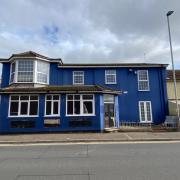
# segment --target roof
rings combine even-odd
[[[12,54],[8,59],[4,59],[2,58],[1,57],[0,62],[8,62],[14,59],[25,58],[29,58],[27,59],[31,58],[35,58],[47,61],[55,62],[59,62],[62,63],[62,60],[59,58],[54,59],[56,58],[50,58],[37,53],[32,51],[29,51],[25,52],[16,54]]]
[[[12,86],[5,88],[0,89],[0,94],[21,93],[98,93],[115,94],[121,94],[122,92],[123,91],[113,89],[108,87],[105,87],[97,85],[81,85],[83,86],[77,85],[66,85],[61,86],[55,86],[37,87],[29,87],[31,88],[23,87],[12,87]]]
[[[35,58],[40,59],[46,61],[54,62],[58,62],[59,64],[59,68],[93,68],[110,67],[114,68],[117,67],[166,67],[169,65],[167,64],[149,63],[104,63],[98,64],[100,63],[88,64],[78,64],[72,63],[68,64],[64,64],[60,58],[55,58],[57,59],[50,58],[32,51],[28,51],[26,52],[15,54],[13,54],[7,59],[0,58],[0,62],[8,62],[13,60],[14,59],[25,58],[23,59]]]
[[[167,80],[169,81],[173,81],[173,71],[171,70],[167,70]],[[175,70],[176,80],[180,81],[180,70]]]
[[[72,68],[70,67],[75,68],[94,68],[113,67],[113,68],[118,67],[167,67],[168,65],[169,64],[164,64],[148,63],[110,63],[94,64],[63,64],[65,63],[61,64],[57,67],[62,68]]]

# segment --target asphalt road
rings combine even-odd
[[[95,144],[63,145],[28,146],[24,146],[0,147],[0,180],[73,180],[180,180],[180,143],[163,143],[159,144],[155,143],[142,144]]]

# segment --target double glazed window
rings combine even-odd
[[[67,115],[94,115],[94,95],[88,94],[90,95],[86,94],[88,95],[67,95],[66,106],[67,110],[65,111],[67,111]]]
[[[149,80],[148,71],[146,70],[138,70],[138,90],[141,91],[149,91]]]
[[[10,103],[9,116],[34,116],[38,115],[38,105],[39,99],[38,95],[13,95],[11,96],[10,97]]]
[[[105,83],[108,84],[116,84],[116,70],[105,70]]]
[[[139,101],[139,106],[140,116],[140,120],[143,124],[143,121],[145,123],[152,122],[152,113],[151,102],[149,101]]]
[[[46,98],[46,106],[45,110],[46,108],[45,115],[48,116],[56,116],[60,115],[60,96],[58,95],[47,95]]]
[[[37,60],[15,60],[11,65],[10,82],[11,83],[39,83],[48,84],[49,74],[49,63],[43,61]]]
[[[49,64],[45,62],[41,61],[37,61],[37,82],[39,83],[43,83],[47,84],[48,83],[48,79],[49,73],[48,74],[49,70]]]
[[[33,66],[33,61],[25,60],[27,61],[18,61],[18,71],[17,82],[33,82],[33,72],[34,66],[33,68],[34,64]]]
[[[84,71],[74,71],[73,74],[73,84],[77,85],[84,84]]]

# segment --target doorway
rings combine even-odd
[[[114,95],[104,95],[104,127],[107,128],[111,128],[116,127],[115,118],[115,106]]]

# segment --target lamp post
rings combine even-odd
[[[179,119],[180,112],[179,114],[178,100],[177,93],[176,78],[174,66],[173,52],[172,48],[171,35],[170,27],[169,18],[170,15],[173,14],[174,11],[170,11],[165,15],[167,16],[168,30],[169,35],[170,51],[171,55],[172,67],[173,75],[174,87],[174,91],[176,103],[176,107],[177,117],[178,118],[177,121],[178,129],[180,124],[180,117]]]

